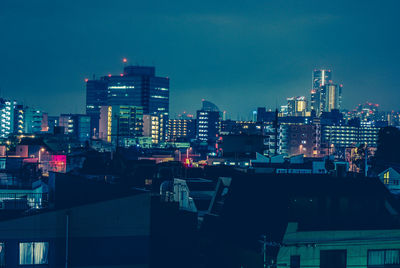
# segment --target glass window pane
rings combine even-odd
[[[22,265],[29,264],[33,264],[33,243],[29,242],[27,243],[19,243],[19,264]]]
[[[399,250],[386,250],[385,260],[385,264],[400,264],[400,259]]]
[[[34,264],[47,264],[48,262],[48,242],[35,242],[34,245]]]
[[[368,265],[384,265],[385,261],[385,251],[383,250],[371,250],[369,251],[368,252]]]

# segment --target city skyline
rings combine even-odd
[[[2,36],[9,36],[0,45],[2,63],[0,69],[0,87],[2,96],[37,106],[51,114],[84,112],[85,94],[84,78],[122,72],[121,58],[127,57],[130,63],[157,67],[160,76],[168,76],[171,80],[171,116],[186,110],[192,113],[201,106],[201,99],[211,100],[234,117],[238,114],[246,116],[258,106],[274,107],[285,102],[286,97],[303,95],[308,98],[311,87],[311,73],[314,68],[331,68],[334,80],[344,83],[343,108],[351,109],[359,103],[369,101],[381,104],[382,110],[397,110],[396,100],[400,96],[396,69],[399,53],[396,46],[398,39],[394,33],[399,20],[395,12],[399,4],[394,1],[387,1],[385,5],[369,2],[361,4],[339,1],[334,4],[311,1],[300,5],[293,1],[280,5],[273,3],[254,3],[249,7],[238,0],[229,4],[204,2],[202,7],[187,4],[155,2],[156,4],[120,1],[112,5],[101,1],[80,3],[73,1],[67,4],[44,1],[37,3],[5,1],[0,15],[3,25],[10,25],[1,29]]]

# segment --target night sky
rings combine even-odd
[[[131,64],[155,65],[158,75],[169,77],[171,82],[171,116],[186,110],[192,113],[201,106],[201,99],[211,100],[235,119],[240,115],[244,120],[258,105],[272,108],[285,103],[285,98],[294,95],[305,95],[309,98],[312,69],[320,67],[332,68],[334,82],[344,84],[343,95],[344,108],[353,108],[356,104],[367,101],[380,103],[383,109],[399,109],[400,87],[399,71],[400,53],[399,47],[400,1],[305,1],[241,1],[237,0],[223,1],[131,1],[107,0],[86,1],[0,0],[0,87],[2,96],[19,100],[47,111],[52,115],[69,112],[76,113],[85,111],[85,77],[105,75],[109,73],[119,74],[123,68],[122,58],[126,56]]]

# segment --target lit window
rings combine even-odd
[[[390,250],[369,250],[368,253],[368,266],[377,266],[381,267],[400,264],[400,251],[396,249],[392,249]]]
[[[19,264],[22,265],[43,264],[48,264],[48,249],[49,245],[48,242],[22,242],[24,243],[19,243]]]
[[[389,184],[389,171],[388,171],[384,173],[384,184]]]

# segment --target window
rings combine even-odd
[[[368,267],[384,267],[388,266],[393,267],[399,267],[400,263],[400,250],[396,249],[391,249],[389,250],[369,250],[368,253]],[[395,266],[392,265],[397,265]]]
[[[19,264],[22,265],[43,264],[48,264],[48,242],[22,242],[24,243],[19,243]]]
[[[384,173],[384,184],[389,184],[389,171],[388,171]]]
[[[346,268],[347,251],[345,250],[321,250],[320,253],[320,268]]]
[[[290,268],[300,268],[300,255],[292,255],[290,258]]]

